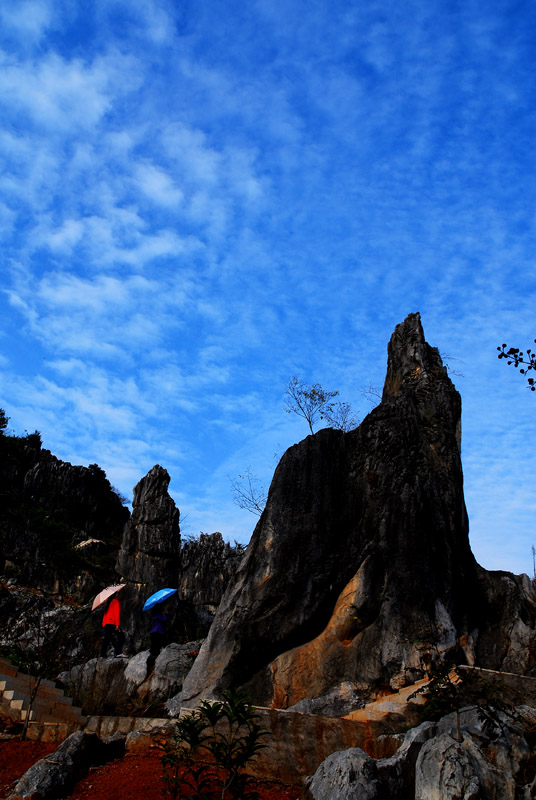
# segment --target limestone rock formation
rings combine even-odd
[[[121,594],[121,626],[125,636],[125,652],[131,654],[148,648],[152,613],[141,611],[145,598],[165,586],[179,589],[168,604],[168,641],[187,642],[206,635],[224,590],[241,557],[241,550],[223,542],[221,534],[203,535],[199,541],[186,542],[182,569],[179,512],[168,492],[170,479],[167,471],[157,464],[135,487],[132,518],[98,466],[76,467],[58,460],[47,451],[28,445],[28,438],[0,436],[0,474],[6,494],[0,510],[0,646],[9,647],[20,640],[37,642],[39,629],[46,629],[46,641],[56,642],[54,663],[71,664],[92,659],[99,652],[103,606],[91,613],[91,601],[104,586],[118,582],[118,572],[127,585]],[[63,594],[69,595],[67,604],[63,602]]]
[[[168,492],[170,477],[168,471],[156,464],[134,488],[133,507],[131,517],[125,527],[117,564],[117,571],[128,584],[121,596],[122,610],[121,625],[128,637],[127,646],[128,651],[136,651],[148,644],[148,634],[151,615],[142,611],[143,604],[150,595],[163,588],[178,588],[181,548],[179,521],[180,512]],[[176,613],[171,613],[170,633],[174,628]]]
[[[220,531],[211,534],[201,533],[199,538],[185,542],[182,551],[182,562],[179,586],[179,595],[183,602],[191,607],[201,635],[206,635],[214,617],[216,610],[227,587],[237,570],[244,553],[243,549],[238,546],[234,547],[224,541]]]
[[[47,450],[30,444],[31,437],[11,437],[0,434],[0,482],[2,495],[0,505],[0,574],[26,585],[52,592],[68,592],[84,603],[102,580],[107,568],[106,554],[112,554],[108,572],[113,575],[113,562],[129,512],[106,478],[105,473],[96,466],[88,468],[60,461]],[[76,545],[91,538],[101,541],[98,565],[94,560],[94,552],[74,549]],[[102,574],[97,583],[91,579],[97,571]]]
[[[309,797],[313,800],[331,800],[335,797],[346,800],[380,800],[384,795],[385,788],[379,778],[376,761],[359,748],[352,748],[345,751],[338,751],[332,754],[321,764],[307,787]]]
[[[383,800],[387,797],[406,798],[413,800],[465,800],[481,798],[492,800],[509,800],[532,797],[536,783],[532,766],[534,709],[518,706],[510,716],[488,709],[487,719],[473,707],[460,711],[459,720],[453,712],[435,723],[426,722],[406,734],[403,744],[392,758],[373,759],[359,748],[338,751],[329,756],[305,782],[304,797],[308,800],[327,800],[336,797],[340,800]]]
[[[485,757],[481,748],[470,736],[466,736],[462,742],[458,742],[447,733],[433,739],[424,746],[418,759],[416,773],[415,800],[429,800],[433,798],[439,800],[451,800],[452,796],[472,798],[484,797],[499,800],[515,800],[515,783],[512,775],[507,774],[493,766]]]
[[[87,657],[100,632],[93,623],[88,610],[78,608],[71,603],[62,603],[56,595],[48,595],[35,590],[14,586],[6,587],[0,586],[0,647],[7,653],[12,654],[17,653],[22,659],[23,670],[32,671],[38,666],[47,672],[47,677],[53,677],[63,662],[72,662]]]
[[[8,800],[54,800],[69,794],[77,780],[87,772],[92,764],[102,764],[107,761],[120,757],[124,754],[125,746],[124,737],[116,737],[104,742],[95,735],[77,731],[64,740],[54,752],[33,764],[18,781]]]
[[[334,688],[327,694],[320,697],[308,698],[298,701],[295,705],[290,706],[288,710],[322,715],[332,717],[340,717],[345,716],[351,712],[364,706],[364,702],[362,697],[353,685],[348,682],[343,682],[342,684]]]
[[[180,563],[180,539],[179,518],[180,514],[168,492],[170,477],[168,471],[156,464],[134,488],[133,507],[131,517],[125,528],[118,560],[118,571],[127,581],[148,586],[151,591],[168,586],[176,589]]]
[[[276,470],[264,510],[235,579],[222,600],[208,637],[183,687],[182,705],[195,705],[200,698],[215,696],[230,686],[244,686],[257,704],[286,708],[306,698],[321,697],[346,681],[362,690],[365,699],[389,686],[394,689],[423,677],[432,662],[453,654],[457,661],[529,672],[534,669],[534,648],[526,648],[534,633],[535,606],[533,588],[526,578],[485,572],[477,565],[470,549],[460,453],[460,400],[437,351],[426,343],[418,314],[412,314],[396,328],[389,344],[387,373],[381,402],[353,432],[323,429],[287,450]]]
[[[110,714],[121,715],[138,714],[143,710],[154,709],[161,705],[171,696],[181,690],[184,678],[191,666],[200,646],[200,640],[183,644],[171,643],[163,649],[156,659],[153,670],[147,675],[147,661],[150,653],[146,649],[127,659],[109,659],[95,658],[61,673],[58,677],[67,692],[84,710],[88,714]]]

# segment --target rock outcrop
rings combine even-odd
[[[168,492],[170,477],[168,471],[156,464],[134,488],[133,507],[130,519],[125,527],[121,547],[119,552],[117,572],[129,582],[148,587],[151,592],[167,586],[176,588],[179,573],[181,544],[179,522],[180,513]]]
[[[199,650],[201,641],[194,641],[183,644],[172,643],[165,647],[157,657],[153,669],[147,674],[148,650],[142,651],[127,659],[92,659],[60,674],[58,678],[74,702],[82,707],[87,714],[138,715],[142,713],[157,716],[162,716],[164,702],[181,689],[184,678],[188,672]]]
[[[382,800],[388,796],[411,800],[465,800],[481,798],[492,800],[510,800],[533,797],[536,781],[534,777],[532,744],[535,709],[519,706],[510,717],[489,708],[485,720],[474,707],[462,710],[457,718],[455,713],[445,716],[436,723],[426,722],[406,734],[403,744],[392,758],[374,759],[359,748],[338,751],[329,756],[305,783],[304,797],[310,800],[331,800],[334,796],[341,800]]]
[[[179,595],[184,603],[191,607],[200,635],[206,635],[211,624],[222,597],[238,568],[245,551],[239,546],[232,547],[229,543],[224,541],[221,532],[211,534],[201,533],[199,539],[188,540],[184,544],[182,551],[182,562],[179,586]]]
[[[17,783],[7,800],[53,800],[69,795],[78,779],[88,772],[91,765],[102,764],[107,761],[123,756],[125,749],[124,737],[116,737],[104,742],[95,735],[79,731],[70,735],[54,752],[35,763],[28,769]]]
[[[142,611],[143,604],[150,595],[163,588],[178,588],[180,567],[181,545],[179,522],[180,513],[168,491],[170,479],[169,473],[159,465],[155,465],[134,488],[132,515],[125,527],[117,564],[117,572],[128,585],[121,595],[122,612],[121,625],[128,638],[127,651],[136,651],[148,644],[151,615]],[[169,633],[173,637],[178,608],[173,604],[170,608],[170,624]]]
[[[118,572],[126,586],[121,595],[121,627],[125,635],[124,652],[131,654],[148,648],[152,613],[141,610],[146,597],[161,588],[170,587],[178,590],[168,603],[168,642],[188,642],[206,635],[222,595],[243,551],[224,542],[221,534],[202,535],[200,540],[186,541],[182,560],[178,510],[168,491],[170,477],[166,470],[157,464],[135,487],[132,517],[97,464],[86,468],[63,463],[36,445],[40,437],[6,437],[0,434],[0,470],[5,491],[0,513],[0,645],[8,648],[18,642],[40,642],[45,631],[45,641],[51,643],[50,678],[61,666],[90,660],[99,653],[103,606],[91,612],[91,600],[106,585],[118,583]]]
[[[129,512],[111,486],[104,473],[97,465],[87,468],[60,461],[47,450],[38,447],[39,437],[11,437],[1,434],[0,439],[0,574],[17,582],[57,593],[68,593],[82,602],[86,601],[100,583],[113,573],[114,561]],[[89,539],[99,540],[98,551],[76,547]]]
[[[307,698],[321,697],[347,681],[369,698],[388,687],[394,689],[423,677],[432,663],[449,655],[459,662],[530,673],[534,668],[534,649],[527,646],[534,636],[534,594],[528,578],[486,572],[477,565],[470,549],[460,453],[460,400],[437,351],[426,343],[418,314],[411,314],[395,331],[389,344],[387,373],[381,402],[353,432],[323,429],[287,450],[276,470],[264,510],[235,579],[222,600],[208,637],[182,689],[181,704],[191,706],[232,686],[244,686],[257,704],[285,708]]]

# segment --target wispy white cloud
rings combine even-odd
[[[35,124],[46,127],[52,132],[98,124],[110,106],[110,60],[98,60],[95,64],[88,66],[78,59],[68,63],[53,52],[43,60],[31,64],[21,63],[4,54],[1,60],[2,69],[0,73],[0,99],[16,113],[22,113]]]
[[[182,191],[175,185],[171,177],[164,171],[151,164],[138,164],[137,169],[136,181],[141,191],[158,204],[171,207],[175,207],[181,204],[184,196]]]
[[[0,19],[4,29],[17,35],[23,41],[29,41],[33,44],[37,43],[53,25],[53,10],[50,2],[46,0],[21,0],[19,2],[0,7]]]
[[[136,274],[117,276],[98,274],[90,279],[68,273],[55,272],[46,275],[36,283],[26,275],[19,283],[18,288],[10,290],[10,301],[25,317],[35,337],[41,340],[53,351],[109,359],[127,356],[131,362],[130,352],[152,351],[163,343],[171,328],[179,323],[180,310],[192,299],[191,293],[195,291],[195,282],[186,274],[183,282],[177,274],[170,279],[155,277],[150,279]]]

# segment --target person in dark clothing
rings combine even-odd
[[[152,626],[150,632],[151,643],[150,648],[151,653],[156,658],[160,652],[164,644],[168,620],[168,614],[161,610],[159,610],[153,615]]]
[[[150,653],[147,662],[147,677],[151,673],[154,667],[156,659],[165,643],[167,626],[169,618],[167,613],[163,609],[158,609],[153,613],[152,624],[150,631]]]

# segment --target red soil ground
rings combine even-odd
[[[69,797],[74,800],[153,800],[163,797],[162,768],[159,752],[156,748],[145,756],[127,754],[124,758],[100,767],[92,768],[87,776],[77,783]],[[0,741],[0,797],[7,797],[14,787],[16,782],[33,763],[54,750],[56,746],[37,742],[5,739]],[[251,781],[249,789],[257,792],[261,800],[298,800],[301,788],[284,786],[275,783]]]
[[[31,765],[51,752],[56,749],[57,745],[28,741],[22,742],[12,739],[1,739],[0,744],[0,797],[5,798],[10,794],[18,780]]]

